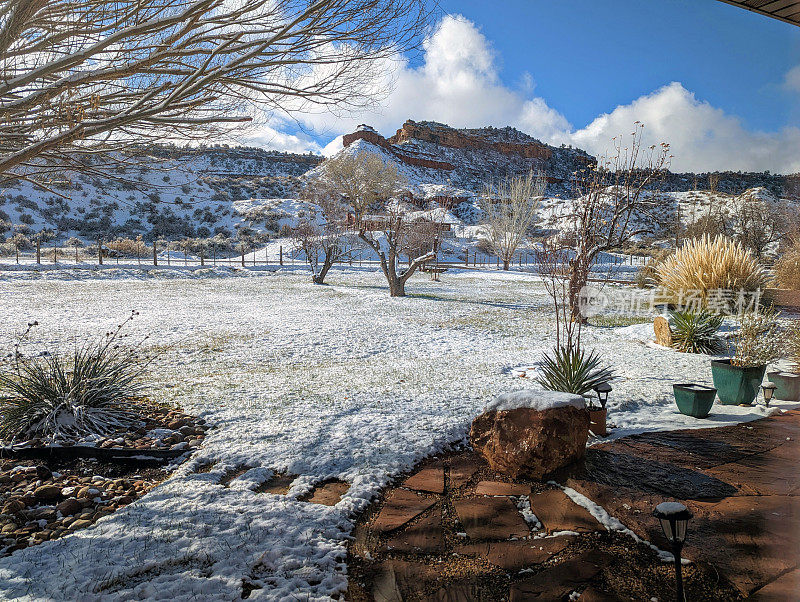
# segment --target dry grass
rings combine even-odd
[[[785,289],[800,290],[800,239],[798,237],[783,255],[776,263],[774,268],[775,276],[778,286]]]
[[[756,291],[765,285],[765,272],[753,254],[739,243],[721,236],[713,238],[706,236],[690,241],[657,266],[658,281],[665,290],[679,298],[690,292],[706,302],[709,292],[714,290],[747,291]]]

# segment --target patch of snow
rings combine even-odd
[[[523,389],[502,394],[487,404],[484,411],[503,410],[511,410],[521,408],[526,408],[541,411],[570,406],[581,409],[585,408],[585,399],[581,396],[563,392]]]

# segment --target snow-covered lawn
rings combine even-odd
[[[514,367],[534,365],[553,341],[551,315],[543,287],[532,275],[449,271],[438,284],[419,274],[408,283],[409,298],[390,299],[381,273],[371,270],[332,271],[328,287],[312,286],[303,272],[233,272],[223,269],[186,272],[152,268],[76,272],[72,270],[38,272],[0,271],[0,342],[8,346],[29,319],[40,321],[32,341],[46,343],[77,336],[97,336],[136,309],[142,314],[132,326],[163,352],[154,367],[152,397],[200,414],[215,426],[196,457],[149,495],[67,538],[22,550],[0,561],[0,598],[97,599],[238,599],[243,579],[264,586],[252,592],[252,599],[323,599],[346,588],[345,545],[354,517],[386,483],[425,456],[465,437],[473,417],[497,394],[531,386],[533,381],[512,376]],[[764,415],[762,409],[715,407],[707,421],[678,415],[670,386],[676,382],[710,383],[709,359],[651,347],[644,342],[647,327],[632,327],[625,330],[590,328],[585,340],[612,363],[620,377],[611,396],[609,419],[618,435],[645,430],[723,425]],[[353,484],[338,506],[328,507],[296,501],[316,483],[333,476]],[[251,492],[274,471],[299,475],[287,497]],[[245,466],[252,469],[226,488],[216,483],[227,470]],[[193,472],[208,462],[217,462],[210,472]]]

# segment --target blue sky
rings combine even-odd
[[[407,119],[441,121],[456,127],[513,126],[551,144],[573,144],[599,156],[608,150],[611,137],[629,132],[634,120],[645,123],[648,143],[670,142],[674,155],[673,168],[678,171],[732,170],[800,172],[800,28],[712,0],[536,0],[501,2],[440,0],[440,10],[420,52],[402,57],[376,68],[376,86],[391,80],[394,90],[372,107],[357,114],[307,114],[294,121],[277,116],[246,142],[274,148],[330,154],[342,146],[337,138],[366,122],[388,136]]]
[[[742,118],[748,127],[773,130],[792,122],[800,126],[800,96],[781,87],[787,72],[800,63],[800,28],[713,0],[537,0],[494,2],[463,0],[440,2],[443,11],[462,15],[476,23],[499,55],[500,78],[509,85],[518,84],[526,71],[534,78],[537,92],[579,128],[601,114],[676,80],[704,100]]]

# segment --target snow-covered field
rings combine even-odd
[[[346,589],[345,544],[355,516],[387,482],[430,453],[462,440],[482,407],[499,393],[534,386],[531,380],[514,376],[516,367],[536,365],[541,353],[553,344],[552,321],[544,289],[534,276],[520,273],[448,271],[440,284],[416,274],[408,284],[409,298],[390,299],[381,274],[373,269],[331,271],[329,287],[312,286],[304,272],[235,271],[224,268],[191,271],[152,267],[147,270],[108,268],[99,278],[89,270],[24,271],[0,271],[0,340],[7,348],[28,320],[39,320],[32,342],[49,343],[77,336],[98,336],[135,309],[142,315],[132,324],[137,333],[150,333],[149,344],[164,351],[154,367],[152,397],[200,414],[215,426],[198,454],[149,495],[67,538],[22,550],[0,561],[0,599],[127,599],[231,600],[240,598],[243,580],[263,586],[251,593],[251,599],[325,599]],[[707,421],[678,415],[672,396],[672,382],[710,383],[709,358],[672,352],[646,344],[648,326],[623,329],[589,328],[585,341],[602,352],[620,375],[609,402],[609,422],[617,425],[615,436],[654,429],[716,426],[763,416],[762,408],[716,407]],[[335,476],[353,484],[335,508],[298,501],[315,483]],[[287,497],[252,492],[274,471],[299,475]],[[226,487],[217,483],[226,471],[243,466],[252,469]],[[193,472],[208,462],[217,462],[209,473]]]

